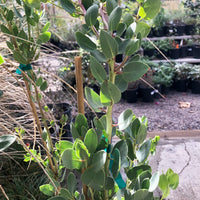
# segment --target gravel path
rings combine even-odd
[[[153,103],[146,103],[139,101],[135,103],[130,104],[123,100],[122,100],[114,106],[114,117],[118,117],[121,112],[127,108],[131,108],[136,116],[139,117],[146,116],[148,119],[148,131],[152,131],[187,130],[200,129],[200,94],[193,94],[189,92],[185,93],[176,92],[171,90],[167,96],[166,94],[166,99],[155,99]],[[180,108],[179,102],[187,102],[191,103],[190,108]]]

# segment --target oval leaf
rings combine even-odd
[[[66,11],[71,14],[74,12],[76,11],[74,10],[76,10],[74,5],[73,4],[70,0],[60,0],[61,5],[65,11]]]
[[[89,104],[94,110],[96,112],[101,112],[101,109],[99,109],[103,107],[103,106],[100,99],[100,96],[90,88],[86,87],[85,90],[85,92],[86,98]]]
[[[82,164],[82,160],[77,156],[75,151],[72,149],[68,149],[64,151],[62,157],[62,161],[65,167],[69,169],[80,169]]]
[[[98,5],[95,4],[90,7],[88,9],[86,13],[85,18],[86,23],[88,26],[92,26],[96,24],[98,15],[98,9],[99,9]]]
[[[111,81],[106,81],[102,84],[100,92],[100,98],[103,105],[108,106],[109,106],[120,101],[121,97],[121,93],[117,86],[110,82]]]
[[[98,144],[98,140],[96,132],[92,129],[90,129],[86,134],[85,138],[84,139],[84,143],[87,148],[88,149],[90,153],[94,153],[96,149]]]
[[[134,115],[132,110],[130,109],[126,109],[128,110],[123,111],[118,118],[118,120],[119,130],[123,130],[127,128],[130,124],[132,120],[133,116]]]
[[[112,11],[116,6],[117,8],[118,2],[117,0],[106,0],[106,8],[108,15],[110,15]]]
[[[150,184],[149,191],[152,192],[156,189],[159,183],[160,175],[159,177],[159,172],[157,172],[154,174],[153,175],[150,180]]]
[[[115,79],[115,83],[118,88],[119,88],[121,92],[124,92],[128,87],[128,82],[125,80],[123,75],[121,74],[117,74],[119,75],[116,75]]]
[[[75,35],[77,43],[81,46],[80,47],[87,51],[90,51],[88,52],[95,50],[97,48],[95,43],[94,43],[86,36],[82,33],[80,32],[76,32],[76,35]]]
[[[123,71],[123,75],[125,79],[129,82],[131,81],[135,81],[139,79],[141,77],[148,71],[149,67],[145,64],[141,62],[130,62],[126,64]]]
[[[103,67],[95,58],[91,56],[90,59],[90,68],[93,75],[96,80],[100,83],[104,82],[107,78],[107,76],[106,72]]]
[[[125,53],[127,56],[130,56],[138,51],[139,47],[139,40],[137,39],[133,39],[135,40],[131,40],[128,44],[126,48]]]
[[[151,140],[148,140],[142,144],[136,153],[136,156],[138,160],[140,163],[145,161],[149,154],[151,147]]]
[[[120,169],[120,153],[118,149],[116,148],[115,148],[112,154],[113,157],[113,161],[111,169],[112,174],[114,178],[115,179],[116,179],[119,173]]]
[[[115,8],[111,13],[109,17],[108,26],[109,26],[109,30],[112,31],[117,30],[117,27],[120,21],[122,14],[122,8],[118,6],[118,7]]]
[[[139,15],[146,20],[148,20],[152,19],[156,16],[160,9],[161,3],[161,1],[159,0],[146,0],[140,8],[139,11]]]
[[[107,32],[103,30],[100,33],[100,44],[103,52],[107,59],[109,59],[113,58],[117,55],[118,49],[118,45],[114,38]]]

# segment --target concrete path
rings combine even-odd
[[[157,151],[155,156],[150,158],[152,159],[150,161],[153,171],[157,171],[166,173],[167,169],[170,168],[175,172],[179,174],[179,185],[177,189],[170,191],[170,196],[166,199],[173,200],[200,200],[200,130],[194,131],[186,131],[164,132],[150,133],[149,136],[152,137],[155,135],[160,135],[161,139],[157,147]]]

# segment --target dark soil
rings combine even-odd
[[[153,103],[146,103],[139,101],[135,103],[128,103],[124,100],[122,100],[114,106],[114,117],[117,118],[121,112],[128,108],[131,108],[136,116],[139,117],[146,116],[148,119],[148,131],[156,131],[189,130],[200,129],[200,94],[193,94],[189,92],[185,93],[170,91],[168,95],[166,95],[166,99],[155,99]],[[191,103],[190,108],[180,108],[179,102],[187,102]]]

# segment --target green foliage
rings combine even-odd
[[[167,197],[168,196],[170,192],[170,188],[174,190],[175,189],[178,187],[179,181],[179,177],[177,173],[174,173],[172,169],[168,169],[166,173],[167,174],[162,174],[160,177],[159,183],[159,187],[162,191],[163,195],[162,194],[162,199]]]
[[[88,199],[109,200],[113,199],[140,200],[154,199],[153,193],[159,184],[165,198],[168,194],[170,188],[175,189],[178,184],[178,176],[170,170],[160,178],[158,172],[152,175],[151,167],[148,164],[148,156],[155,151],[156,139],[146,139],[147,135],[147,125],[148,121],[145,117],[137,118],[134,114],[132,110],[128,109],[121,113],[115,125],[114,124],[112,113],[113,105],[121,100],[121,91],[126,90],[129,82],[136,81],[148,71],[149,67],[141,61],[137,53],[141,46],[141,40],[148,35],[150,28],[146,21],[152,19],[158,12],[160,8],[160,0],[148,1],[139,0],[135,2],[138,14],[137,17],[127,14],[126,9],[120,6],[118,0],[85,1],[60,0],[60,5],[73,17],[78,17],[83,16],[86,20],[81,31],[76,32],[75,36],[78,44],[83,50],[88,51],[90,58],[90,69],[94,79],[100,84],[100,94],[98,94],[88,87],[85,88],[85,94],[87,101],[96,113],[106,109],[106,113],[99,119],[96,117],[92,120],[89,127],[88,119],[82,114],[77,115],[74,122],[71,123],[71,131],[74,142],[59,140],[55,143],[51,138],[46,120],[42,118],[45,128],[42,128],[41,139],[45,147],[45,156],[35,149],[30,149],[26,155],[24,160],[28,162],[32,160],[41,164],[50,178],[50,182],[40,186],[40,190],[52,200],[71,200]],[[42,28],[39,25],[41,15],[38,12],[40,1],[27,0],[22,4],[25,14],[25,18],[28,30],[18,27],[10,27],[9,23],[13,21],[17,12],[13,12],[6,10],[4,18],[7,20],[8,24],[1,24],[2,33],[18,36],[17,40],[7,42],[8,46],[13,52],[14,59],[22,64],[29,65],[36,57],[36,52],[39,45],[49,40],[51,36],[49,29],[50,24],[47,22]],[[47,89],[47,81],[37,74],[32,71],[28,75],[34,88],[38,103],[40,103],[37,88],[43,91]],[[67,187],[62,186],[65,175],[67,169],[72,170],[76,170],[80,175],[83,187],[83,193],[79,194],[76,190],[77,181],[75,176],[71,170],[67,178]],[[124,58],[121,63],[116,63],[116,56],[122,53]],[[68,119],[64,114],[59,122],[64,126]],[[116,135],[120,139],[114,144],[112,144],[112,137]],[[119,170],[123,169],[127,178],[123,180]],[[32,30],[38,30],[35,36]],[[53,127],[54,123],[50,123],[50,127]],[[9,139],[8,146],[12,144]],[[26,77],[25,81],[29,81]]]
[[[107,32],[103,30],[100,33],[100,43],[102,50],[103,53],[107,59],[109,59],[114,58],[117,54],[118,50],[118,46],[117,43],[113,37]]]
[[[90,7],[88,9],[86,13],[85,18],[86,23],[88,26],[92,26],[96,24],[98,15],[98,9],[99,9],[98,5],[95,4]]]

